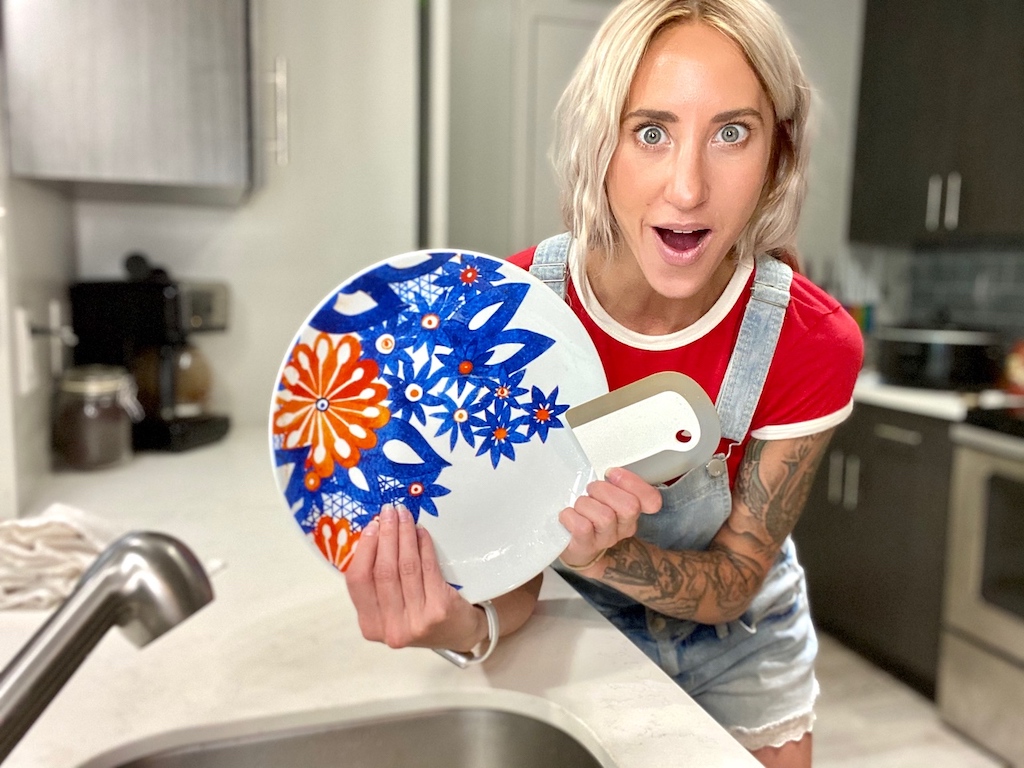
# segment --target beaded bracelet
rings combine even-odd
[[[463,669],[483,662],[492,654],[498,643],[500,632],[500,626],[497,612],[490,600],[475,604],[484,610],[487,621],[487,645],[485,650],[478,655],[475,651],[472,655],[448,649],[432,649],[439,655]]]

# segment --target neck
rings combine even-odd
[[[591,291],[604,310],[619,324],[636,333],[653,336],[667,335],[684,329],[694,324],[709,311],[721,296],[735,271],[736,262],[729,257],[713,275],[709,285],[692,297],[672,298],[657,293],[647,280],[634,259],[627,254],[606,258],[603,254],[590,253],[585,257],[584,266]]]

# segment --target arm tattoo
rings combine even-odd
[[[610,583],[639,589],[645,598],[641,602],[661,611],[661,606],[673,606],[676,610],[695,611],[706,588],[702,590],[693,588],[700,575],[691,564],[674,556],[680,554],[654,550],[633,537],[619,542],[607,552],[614,562],[604,570],[603,579]]]
[[[772,456],[770,465],[766,468],[762,464],[767,446],[771,445],[768,441],[751,440],[738,476],[735,491],[744,502],[753,518],[763,526],[771,545],[778,548],[791,532],[809,494],[814,475],[830,436],[830,432],[778,443],[785,446],[781,456]],[[778,453],[778,447],[772,446],[771,453]]]
[[[764,568],[754,559],[713,544],[706,552],[683,552],[659,550],[632,538],[620,542],[607,551],[613,562],[604,571],[602,578],[605,582],[619,586],[648,606],[663,613],[681,618],[692,618],[704,601],[709,600],[724,612],[731,613],[744,608],[750,596],[760,584],[765,574]]]
[[[782,544],[793,528],[809,493],[815,472],[832,432],[797,439],[773,442],[752,440],[749,444],[736,481],[733,512],[723,527],[724,531],[705,551],[665,551],[635,538],[625,539],[608,550],[611,561],[600,578],[650,607],[667,615],[685,619],[714,617],[715,621],[739,615],[759,588]]]

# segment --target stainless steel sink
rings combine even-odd
[[[569,733],[544,721],[522,714],[483,707],[461,708],[455,707],[312,727],[292,728],[235,738],[223,738],[157,752],[119,764],[113,768],[352,768],[598,768],[611,765],[609,759],[602,760]]]

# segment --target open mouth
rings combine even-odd
[[[708,229],[700,229],[685,231],[655,227],[656,232],[663,242],[670,248],[678,252],[684,252],[692,250],[699,246],[703,239],[711,231]]]

